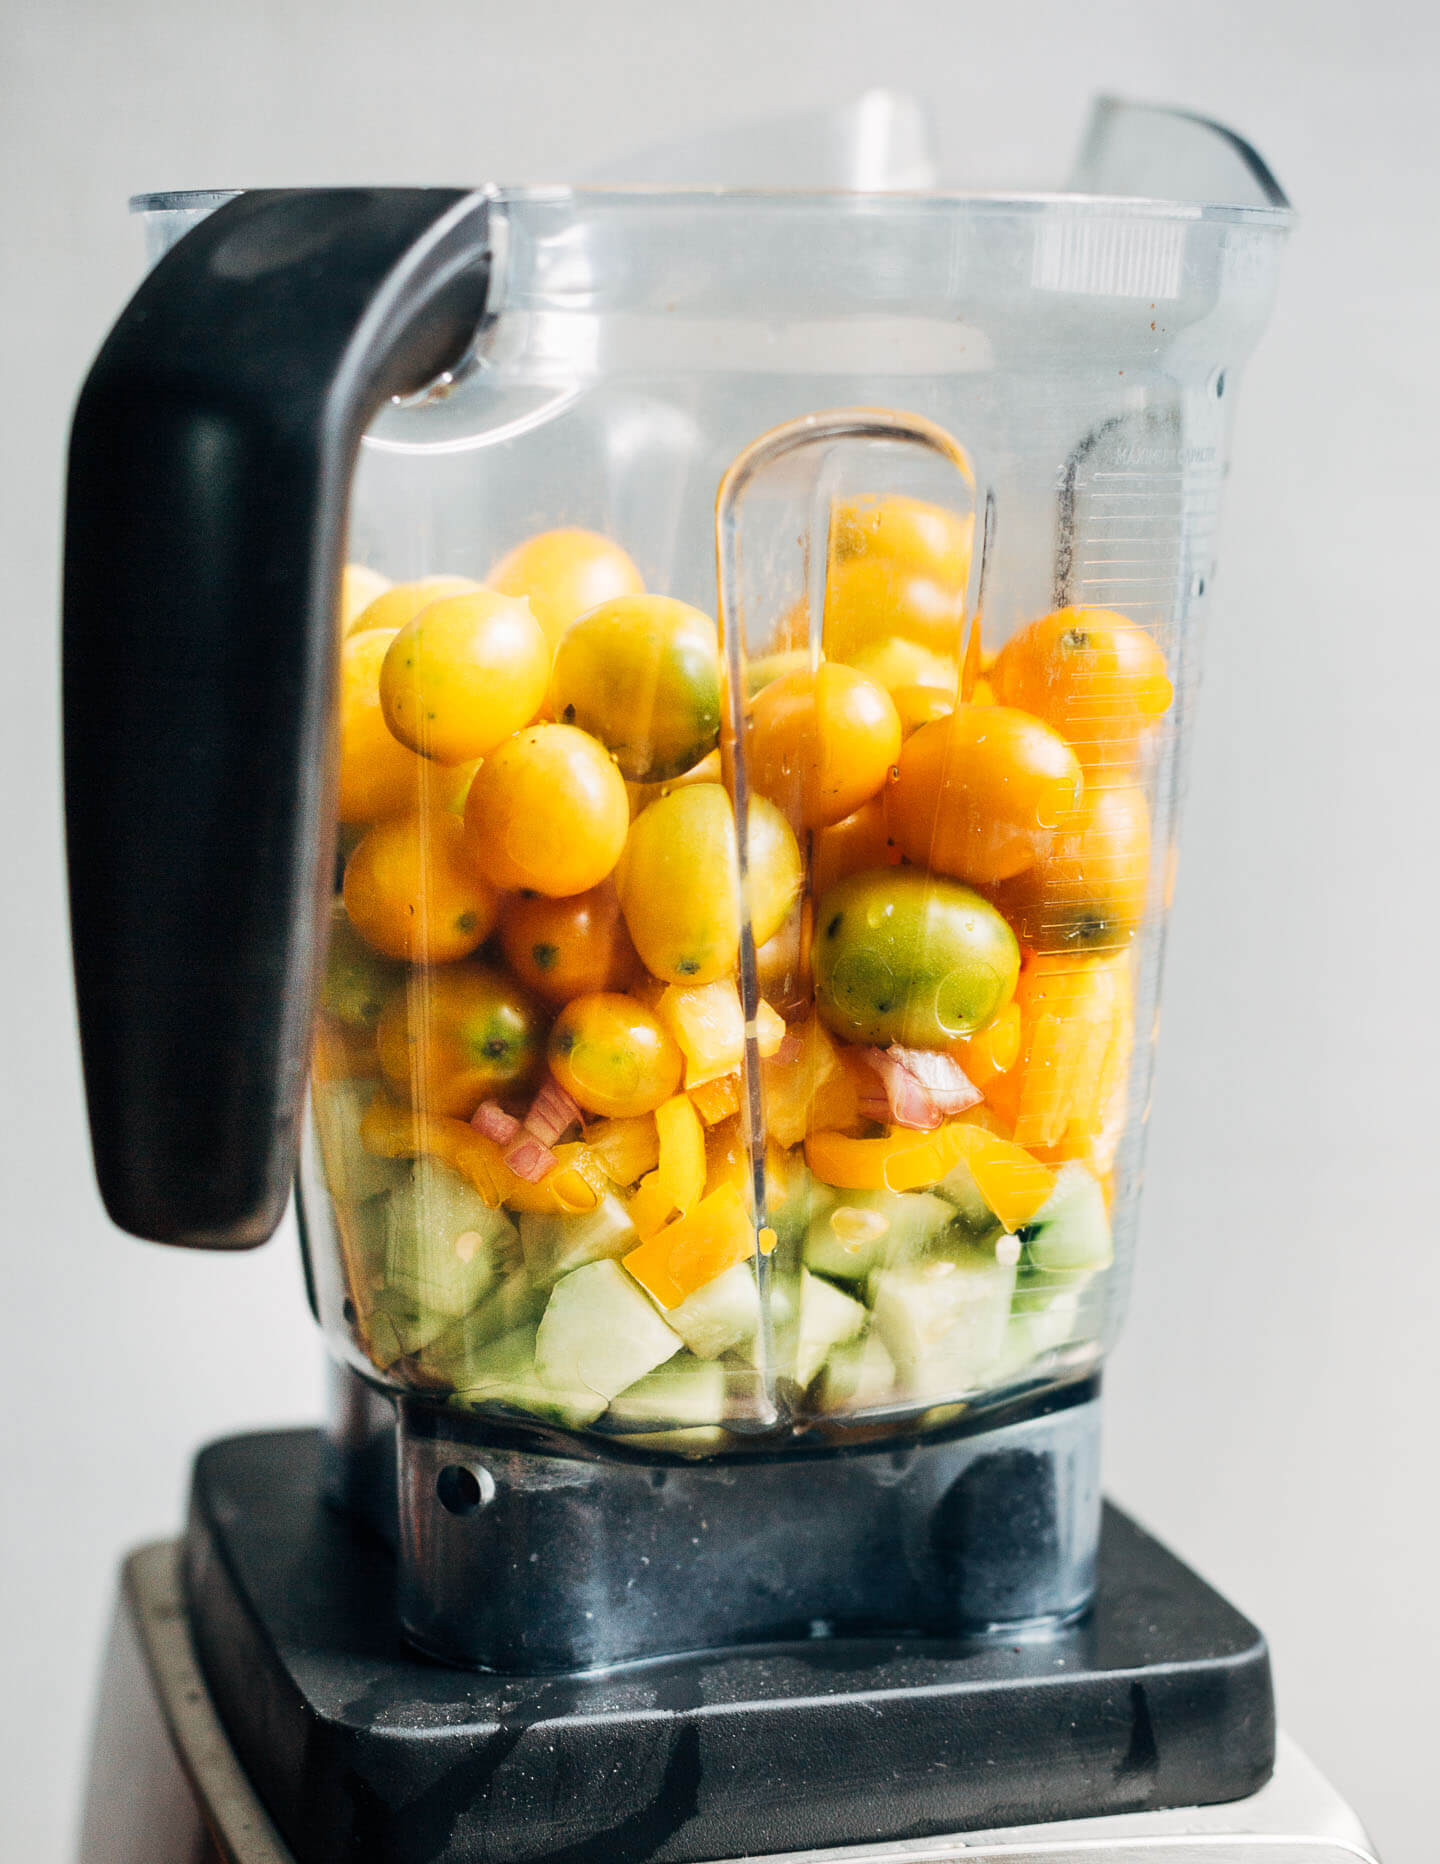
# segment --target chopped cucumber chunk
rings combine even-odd
[[[811,1270],[843,1281],[864,1281],[876,1268],[926,1254],[937,1246],[956,1221],[956,1208],[940,1196],[925,1192],[899,1193],[882,1189],[846,1192],[811,1220],[804,1245],[804,1262]]]
[[[580,1385],[565,1385],[543,1378],[537,1368],[537,1334],[534,1328],[523,1325],[477,1348],[466,1363],[464,1384],[457,1383],[453,1401],[471,1408],[498,1403],[517,1408],[556,1424],[577,1427],[592,1423],[605,1408],[606,1399],[598,1392]]]
[[[387,1215],[384,1273],[387,1289],[405,1305],[456,1319],[476,1307],[497,1278],[499,1260],[513,1257],[517,1231],[504,1211],[490,1208],[470,1184],[452,1169],[430,1158],[416,1161],[409,1180],[391,1193]]]
[[[859,1411],[884,1404],[893,1397],[896,1377],[894,1362],[879,1335],[872,1328],[861,1337],[833,1348],[826,1363],[820,1391],[820,1403],[826,1411]]]
[[[821,1277],[802,1269],[793,1375],[800,1386],[808,1386],[824,1364],[832,1349],[857,1336],[866,1325],[867,1313],[864,1306]]]
[[[538,1330],[534,1365],[541,1381],[559,1390],[578,1388],[598,1394],[606,1402],[682,1349],[682,1339],[661,1317],[647,1296],[615,1261],[605,1260],[587,1264],[564,1277],[553,1288]]]
[[[1102,1188],[1092,1172],[1078,1160],[1061,1165],[1050,1196],[1020,1233],[1028,1265],[1057,1275],[1096,1271],[1110,1266],[1113,1260],[1113,1241]]]
[[[999,1385],[1012,1378],[1047,1353],[1067,1342],[1076,1334],[1080,1291],[1073,1289],[1048,1300],[1034,1310],[1014,1312],[1008,1324],[1001,1356],[989,1373],[989,1382]]]
[[[407,1181],[411,1169],[406,1161],[378,1156],[366,1150],[359,1140],[360,1121],[377,1090],[374,1080],[342,1078],[312,1084],[312,1111],[321,1143],[326,1180],[334,1201],[342,1206],[389,1192]]]
[[[701,1360],[682,1352],[625,1389],[612,1402],[609,1416],[618,1422],[644,1424],[653,1427],[682,1428],[722,1424],[727,1414],[727,1368],[717,1360]]]
[[[639,1238],[623,1202],[612,1193],[603,1198],[593,1211],[578,1215],[527,1212],[519,1217],[519,1232],[526,1265],[535,1284],[545,1289],[566,1275],[594,1261],[616,1258],[639,1244]]]
[[[1004,1227],[982,1194],[967,1162],[962,1159],[935,1188],[938,1195],[949,1201],[959,1222],[973,1239],[984,1238]]]
[[[1015,1263],[998,1260],[994,1253],[977,1248],[879,1271],[872,1279],[873,1327],[894,1359],[898,1388],[904,1396],[931,1398],[965,1391],[981,1383],[1003,1353],[1016,1277]]]
[[[810,1227],[836,1200],[837,1192],[817,1180],[801,1162],[787,1166],[783,1195],[771,1198],[767,1211],[768,1225],[775,1231],[778,1243],[783,1251],[787,1245],[800,1243]]]
[[[493,1340],[527,1325],[533,1330],[544,1308],[544,1298],[534,1288],[524,1267],[509,1271],[472,1313],[446,1326],[446,1330],[427,1344],[420,1355],[423,1369],[460,1389],[470,1381],[473,1362]]]
[[[678,1333],[689,1349],[699,1360],[713,1360],[726,1351],[742,1349],[754,1342],[760,1319],[759,1294],[754,1272],[748,1263],[737,1263],[665,1313],[666,1323]]]

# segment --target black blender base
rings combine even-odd
[[[1095,1609],[1082,1624],[1029,1641],[975,1646],[917,1639],[819,1639],[657,1661],[592,1676],[501,1677],[445,1668],[414,1655],[396,1628],[394,1559],[383,1545],[321,1502],[321,1433],[297,1431],[234,1438],[205,1450],[197,1461],[184,1563],[195,1641],[216,1705],[255,1787],[295,1853],[309,1864],[680,1864],[1237,1799],[1256,1791],[1273,1768],[1275,1731],[1268,1654],[1258,1630],[1118,1510],[1106,1509]]]

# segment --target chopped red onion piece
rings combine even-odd
[[[532,1134],[522,1128],[520,1134],[504,1153],[504,1162],[517,1176],[533,1184],[539,1183],[559,1164],[555,1154]]]
[[[481,1102],[471,1118],[471,1125],[485,1137],[502,1146],[508,1145],[521,1129],[521,1122],[493,1101]]]
[[[895,1125],[922,1132],[935,1130],[945,1119],[978,1104],[982,1096],[952,1059],[940,1052],[892,1046],[888,1050],[866,1049],[863,1057],[879,1076],[884,1088],[884,1110],[875,1112],[879,1097],[863,1094],[859,1105],[868,1118],[887,1119]]]
[[[569,1129],[581,1121],[581,1111],[577,1102],[553,1077],[547,1077],[524,1118],[523,1127],[546,1147],[555,1145]]]

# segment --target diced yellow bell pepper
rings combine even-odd
[[[857,1139],[833,1132],[814,1133],[806,1142],[806,1160],[815,1176],[829,1185],[847,1189],[917,1190],[936,1184],[962,1161],[967,1164],[982,1195],[1005,1227],[1012,1231],[1030,1220],[1050,1194],[1057,1174],[1021,1147],[977,1124],[957,1119],[924,1136],[899,1128],[882,1138]]]
[[[656,1175],[660,1188],[682,1215],[693,1209],[703,1196],[706,1173],[706,1157],[704,1131],[699,1117],[687,1096],[679,1093],[660,1105],[654,1115],[659,1141],[659,1161]]]
[[[504,1204],[514,1210],[550,1214],[573,1214],[597,1207],[605,1174],[583,1144],[557,1148],[557,1166],[538,1185],[521,1178],[505,1164],[500,1147],[465,1122],[454,1117],[422,1115],[376,1096],[361,1119],[361,1142],[373,1155],[396,1158],[427,1155],[436,1157],[463,1176],[492,1208]]]
[[[685,1084],[687,1091],[739,1068],[744,1055],[745,1023],[738,989],[731,979],[718,979],[710,983],[696,986],[668,985],[660,995],[654,1009],[686,1057]],[[762,1057],[773,1054],[785,1037],[785,1023],[771,1007],[762,1001],[756,1017],[757,1044]]]
[[[691,1102],[704,1125],[710,1128],[739,1111],[740,1099],[740,1076],[738,1070],[699,1085],[689,1091]]]
[[[688,1214],[666,1225],[623,1258],[624,1266],[664,1309],[672,1309],[736,1264],[754,1255],[757,1239],[744,1197],[735,1186],[726,1184],[706,1197]]]
[[[644,1239],[653,1236],[679,1213],[669,1189],[662,1183],[658,1169],[649,1173],[641,1181],[627,1202],[627,1211],[638,1234]]]
[[[648,1114],[595,1121],[586,1131],[586,1143],[613,1182],[621,1187],[635,1184],[643,1175],[655,1169],[659,1161],[659,1139],[653,1114]]]
[[[799,1050],[791,1060],[769,1059],[761,1065],[767,1135],[779,1145],[787,1147],[799,1144],[815,1122],[812,1116],[827,1087],[842,1073],[837,1045],[817,1018],[813,1016],[795,1030]],[[823,1119],[820,1126],[840,1126],[840,1119]],[[844,1112],[838,1105],[833,1111]]]

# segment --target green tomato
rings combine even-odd
[[[849,875],[826,890],[817,906],[811,953],[818,1012],[829,1029],[848,1040],[869,1044],[939,1049],[988,1025],[1013,997],[1021,960],[1017,940],[1003,917],[981,896],[961,884],[913,869],[889,868]]]

